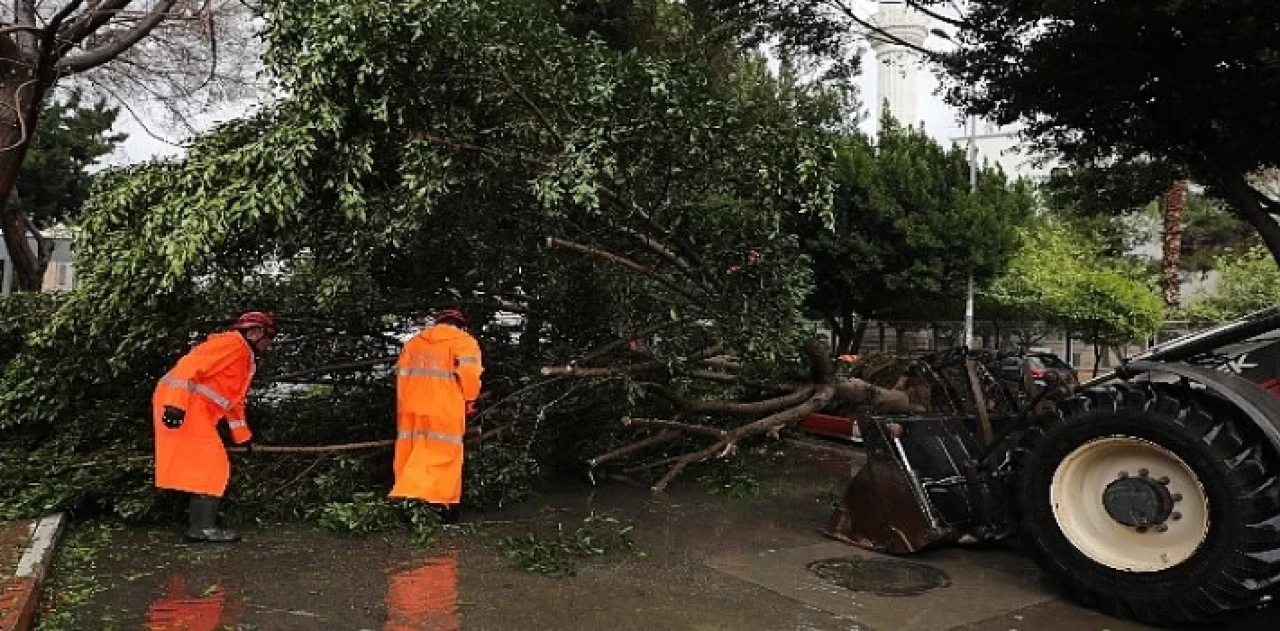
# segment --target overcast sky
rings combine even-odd
[[[122,165],[136,163],[153,157],[179,155],[183,150],[171,143],[180,143],[184,138],[183,133],[165,126],[160,116],[151,116],[144,112],[136,112],[136,116],[123,111],[118,128],[129,136],[119,149],[105,161],[109,165]],[[939,80],[925,67],[919,74],[917,111],[926,130],[931,136],[945,144],[964,133],[955,112],[944,104],[938,94]],[[862,57],[862,74],[859,81],[864,110],[868,104],[879,102],[877,91],[876,65],[874,56],[869,49]],[[251,104],[239,103],[226,106],[198,117],[196,122],[203,129],[208,129],[218,122],[227,120],[243,114]],[[861,126],[865,133],[874,133],[876,120],[864,112],[864,119]],[[935,36],[925,43],[927,48],[938,51],[948,44]],[[875,12],[875,1],[862,0],[863,17],[869,16]]]

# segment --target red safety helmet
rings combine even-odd
[[[277,334],[278,329],[272,316],[263,312],[254,311],[244,313],[238,317],[236,321],[231,325],[231,330],[244,330],[256,328],[263,328],[269,337],[273,337]]]
[[[437,324],[449,321],[455,322],[463,327],[467,327],[467,320],[461,309],[451,307],[440,310],[435,317],[435,321]]]

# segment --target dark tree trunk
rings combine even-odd
[[[857,348],[854,344],[854,339],[856,332],[855,323],[858,321],[852,311],[846,309],[833,319],[835,325],[834,332],[836,337],[835,352],[837,356],[848,354],[852,352],[850,348]]]
[[[1229,178],[1223,186],[1242,218],[1258,231],[1264,243],[1276,261],[1280,263],[1280,224],[1277,220],[1277,216],[1280,212],[1280,203],[1270,201],[1248,183],[1244,177]]]
[[[864,318],[859,318],[857,326],[855,328],[850,346],[850,352],[855,353],[859,353],[863,343],[867,329],[869,325],[869,321]]]
[[[14,62],[21,57],[21,52],[7,39],[0,43],[0,200],[7,200],[0,207],[0,230],[13,268],[17,289],[21,291],[39,291],[42,285],[43,270],[40,253],[32,249],[27,239],[30,223],[17,202],[16,188],[19,171],[32,141],[38,119],[39,106],[44,90],[43,82],[36,80],[26,61]]]

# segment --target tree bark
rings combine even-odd
[[[4,73],[0,81],[0,198],[7,201],[0,205],[0,228],[14,273],[16,289],[20,291],[40,291],[43,278],[39,253],[32,249],[27,238],[29,223],[17,201],[16,188],[19,171],[29,149],[38,119],[40,97],[43,91],[30,70],[8,56],[15,53],[7,45],[0,45],[0,52],[5,58],[0,60],[0,72]]]
[[[859,352],[864,340],[867,329],[869,325],[869,321],[864,318],[859,318],[858,323],[854,329],[850,345],[849,352],[855,353]]]
[[[1223,186],[1243,219],[1256,229],[1275,260],[1280,264],[1280,224],[1276,216],[1280,211],[1280,203],[1270,201],[1259,191],[1249,184],[1243,176],[1227,179]]]
[[[1163,252],[1162,263],[1164,299],[1167,307],[1176,308],[1181,305],[1181,261],[1184,220],[1188,189],[1187,179],[1173,181],[1162,200],[1164,229],[1163,233]]]

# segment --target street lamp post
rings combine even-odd
[[[964,346],[972,349],[974,333],[974,284],[972,272],[970,272],[968,280],[964,328]],[[969,165],[969,182],[971,194],[976,192],[977,174],[976,135],[976,117],[970,115],[969,122],[968,149],[967,153]]]

